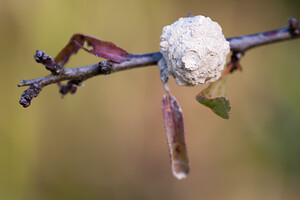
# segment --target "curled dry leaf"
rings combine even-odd
[[[212,83],[205,89],[199,93],[196,97],[197,101],[206,106],[210,108],[216,114],[225,119],[229,119],[229,115],[231,108],[229,100],[225,95],[226,95],[226,79],[227,75],[222,74],[224,75],[218,80]]]
[[[162,102],[162,110],[164,121],[167,137],[169,148],[171,164],[173,174],[177,179],[181,179],[185,178],[189,172],[189,164],[186,147],[185,141],[184,130],[184,126],[182,112],[175,98],[168,92],[166,92],[163,97]]]
[[[114,43],[98,39],[98,38],[82,34],[74,34],[67,45],[62,49],[55,59],[56,62],[63,66],[67,63],[69,59],[72,54],[76,54],[80,48],[84,49],[84,50],[97,56],[103,58],[119,63],[128,60],[131,54],[128,53],[128,52],[121,48],[115,45]],[[92,49],[89,49],[83,46],[86,41],[87,45],[92,47]]]

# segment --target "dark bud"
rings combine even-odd
[[[288,22],[289,22],[290,33],[295,36],[296,36],[300,35],[300,31],[299,22],[298,23],[297,19],[293,18],[289,18]]]
[[[50,56],[45,53],[45,52],[41,50],[37,50],[35,55],[34,56],[35,59],[37,63],[39,63],[43,64],[46,68],[48,70],[52,72],[52,74],[57,75],[61,72],[61,68],[62,69],[60,65],[56,63],[54,59]]]
[[[81,85],[81,81],[77,80],[70,80],[72,81],[68,81],[67,84],[63,85],[60,87],[60,91],[59,92],[64,96],[69,93],[71,94],[75,94],[77,90],[77,87]]]
[[[101,74],[103,74],[107,75],[111,73],[112,65],[112,63],[108,61],[104,60],[105,61],[100,61],[99,64],[99,69],[101,72]]]
[[[229,72],[232,73],[237,70],[243,71],[242,70],[242,66],[241,68],[240,62],[239,62],[243,55],[243,53],[241,52],[233,52],[231,56],[231,59],[229,64],[228,67],[230,67]]]
[[[31,100],[36,97],[37,97],[40,92],[42,89],[42,87],[37,84],[34,84],[30,86],[29,89],[25,90],[22,95],[19,102],[24,108],[28,107],[31,103]]]

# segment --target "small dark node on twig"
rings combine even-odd
[[[104,60],[102,61],[101,61],[98,63],[99,65],[100,74],[104,74],[107,75],[111,73],[112,67],[112,63],[108,61]]]
[[[294,36],[296,36],[300,35],[300,26],[298,20],[292,17],[293,18],[289,18],[288,22],[289,22],[290,33]]]
[[[62,67],[58,64],[56,62],[51,56],[47,55],[44,51],[40,50],[37,50],[35,55],[34,56],[35,59],[37,63],[39,63],[43,64],[46,68],[48,70],[54,75],[56,75],[60,74]]]
[[[233,52],[231,56],[231,59],[228,65],[227,64],[227,69],[226,71],[230,73],[232,73],[236,70],[238,70],[242,71],[242,66],[241,68],[240,62],[239,62],[243,55],[243,53],[241,52]]]
[[[70,93],[71,94],[75,94],[77,90],[77,87],[81,85],[82,83],[82,81],[80,80],[71,80],[66,83],[68,84],[62,85],[60,86],[60,90],[59,91],[62,95],[63,98],[66,94]]]
[[[28,88],[30,89],[25,90],[22,95],[20,99],[19,103],[25,108],[29,106],[30,106],[31,102],[32,99],[38,96],[39,93],[41,92],[42,88],[39,84],[36,83],[32,85]]]

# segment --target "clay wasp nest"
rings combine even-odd
[[[226,58],[230,50],[229,42],[226,39],[222,33],[222,28],[218,23],[211,20],[210,18],[199,15],[194,17],[181,18],[172,24],[164,27],[162,32],[160,46],[160,52],[162,53],[163,57],[158,64],[160,68],[166,70],[168,75],[173,75],[178,85],[190,86],[213,82],[220,78],[223,69],[226,62]]]

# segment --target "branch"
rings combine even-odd
[[[66,86],[61,86],[60,92],[64,95],[68,93],[75,93],[77,87],[81,82],[97,75],[108,74],[119,71],[152,65],[156,65],[162,57],[160,52],[139,55],[131,54],[130,59],[119,63],[111,61],[102,61],[97,64],[74,68],[60,68],[50,56],[39,50],[38,50],[35,56],[36,61],[43,64],[46,68],[52,72],[52,74],[44,77],[28,80],[23,80],[17,87],[30,86],[28,90],[24,91],[19,103],[25,107],[29,106],[32,99],[38,95],[42,88],[50,84],[56,83],[60,84],[61,81],[69,80]],[[246,51],[254,47],[287,40],[299,38],[300,36],[300,23],[294,18],[289,18],[289,26],[284,28],[266,32],[236,37],[228,38],[227,40],[230,44],[230,48],[233,53],[231,57],[232,61],[228,68],[230,72],[231,72],[240,67],[238,62]]]
[[[111,73],[145,66],[156,65],[158,61],[163,57],[159,51],[155,53],[144,54],[138,55],[133,55],[130,60],[119,63],[117,63],[110,61],[102,61],[96,64],[81,67],[73,68],[67,68],[63,69],[59,75],[53,75],[53,74],[43,77],[35,79],[28,80],[24,80],[17,86],[19,87],[28,86],[37,83],[42,87],[46,86],[50,84],[57,83],[66,80],[78,80],[83,81],[94,76],[99,75],[106,75]]]
[[[236,52],[244,52],[254,47],[265,45],[271,43],[273,43],[292,39],[299,38],[300,36],[300,24],[295,18],[291,18],[287,21],[289,22],[289,26],[284,28],[271,31],[264,32],[250,35],[242,36],[238,37],[228,38],[227,41],[230,42],[230,47],[231,51]]]

